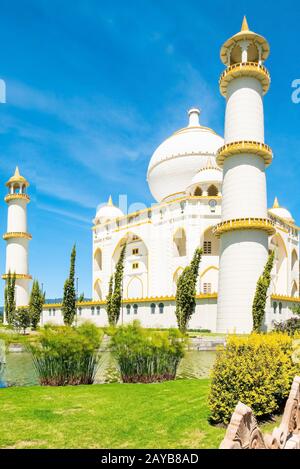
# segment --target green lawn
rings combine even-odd
[[[15,387],[0,390],[0,448],[213,448],[218,446],[226,430],[209,425],[207,420],[208,416],[207,400],[209,380],[180,380],[156,384],[115,384],[69,387]]]

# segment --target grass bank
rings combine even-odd
[[[209,387],[209,380],[179,380],[156,384],[115,384],[69,387],[14,387],[0,390],[0,426],[3,430],[0,434],[0,448],[217,448],[226,430],[209,425],[207,420],[209,413],[207,406],[207,398]]]

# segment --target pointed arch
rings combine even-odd
[[[94,284],[94,296],[96,300],[102,300],[102,291],[101,280],[97,278]]]
[[[94,255],[94,270],[102,270],[102,250],[98,247],[95,252]]]
[[[293,297],[299,296],[298,295],[299,290],[298,287],[297,282],[294,280],[292,284],[291,295]]]
[[[202,247],[204,257],[205,256],[219,256],[220,248],[220,240],[213,233],[213,224],[205,229],[201,236],[200,243],[201,248]]]
[[[218,194],[218,188],[213,184],[211,184],[208,188],[207,192],[208,196],[212,196],[211,197],[219,195]]]
[[[296,250],[295,247],[292,251],[291,260],[291,269],[293,270],[295,268],[296,264],[298,261],[298,255]]]
[[[115,267],[119,259],[122,247],[123,248],[124,245],[126,243],[125,258],[124,258],[124,278],[123,278],[124,294],[125,296],[128,294],[129,283],[130,284],[130,291],[129,292],[133,298],[137,295],[139,297],[147,296],[148,293],[148,277],[150,272],[148,270],[149,249],[143,239],[134,232],[128,232],[119,241],[114,250],[112,260],[111,272],[114,272]],[[133,278],[137,278],[137,273],[142,283],[142,292],[141,293],[137,283],[130,284],[131,281]],[[131,290],[135,289],[138,292],[134,296],[130,293]]]
[[[173,275],[173,293],[175,296],[177,289],[177,284],[178,280],[184,269],[184,267],[180,266],[176,269],[176,270]]]
[[[274,278],[274,282],[276,286],[276,293],[282,293],[280,294],[286,293],[289,289],[287,277],[288,262],[287,264],[288,256],[287,249],[284,241],[280,233],[276,232],[272,237],[270,241],[270,248],[275,254],[273,271],[272,272]]]
[[[204,276],[207,272],[211,270],[215,270],[219,271],[219,268],[215,266],[211,266],[207,267],[200,275],[200,278],[204,277]]]
[[[143,283],[141,278],[137,276],[133,276],[129,281],[127,285],[127,289],[126,291],[127,297],[128,299],[132,298],[143,298]]]
[[[173,238],[173,250],[174,256],[178,257],[182,257],[186,256],[186,233],[184,228],[180,227],[175,232]]]
[[[203,293],[210,293],[217,292],[218,288],[218,272],[219,270],[217,266],[211,265],[206,268],[200,275],[200,292]]]

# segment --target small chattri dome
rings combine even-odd
[[[290,212],[290,211],[285,208],[280,206],[278,200],[276,196],[273,205],[273,207],[268,211],[272,214],[290,222],[294,222],[294,220]]]
[[[207,168],[200,170],[192,179],[191,185],[200,184],[216,183],[221,184],[223,179],[222,170],[217,168]]]
[[[200,109],[193,108],[188,111],[189,119],[188,125],[176,132],[168,138],[155,150],[149,164],[147,178],[152,195],[158,201],[166,200],[170,197],[175,195],[182,196],[190,182],[200,169],[205,168],[211,160],[215,166],[215,157],[218,149],[224,144],[224,140],[211,129],[200,125],[199,121]]]
[[[101,224],[106,223],[114,219],[124,216],[122,210],[117,207],[113,204],[112,198],[110,195],[108,202],[105,204],[100,206],[97,210],[96,216],[94,220],[95,225],[96,224],[100,223]]]

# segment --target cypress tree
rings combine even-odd
[[[65,325],[72,325],[74,318],[76,314],[76,301],[75,278],[75,272],[76,250],[76,246],[74,245],[71,253],[70,266],[70,271],[69,276],[66,280],[64,286],[64,291],[62,307],[62,312],[64,320]]]
[[[267,293],[270,285],[271,279],[271,272],[273,267],[274,261],[274,250],[269,256],[263,272],[259,278],[257,283],[256,290],[254,298],[252,307],[253,329],[254,332],[260,332],[261,327],[262,323],[265,313],[265,309],[267,298]]]
[[[114,277],[113,273],[110,277],[109,285],[109,289],[108,294],[106,298],[106,303],[107,309],[106,307],[108,319],[110,325],[113,325],[112,320],[112,305],[113,287],[113,283]]]
[[[119,259],[117,263],[114,275],[110,279],[109,289],[109,293],[107,299],[107,313],[110,326],[111,325],[116,325],[119,320],[123,293],[122,288],[124,268],[124,263],[126,247],[126,243],[122,248]]]
[[[42,291],[37,280],[34,280],[31,292],[29,303],[29,312],[31,320],[31,325],[34,330],[36,329],[40,320],[43,308],[43,305],[45,301],[45,295]]]
[[[10,271],[8,273],[5,290],[5,299],[4,297],[5,303],[5,316],[6,320],[9,325],[12,325],[13,321],[14,314],[16,309],[15,294],[15,289],[16,275],[14,274],[12,275]]]
[[[201,261],[202,251],[199,247],[195,251],[193,258],[190,265],[185,268],[179,278],[177,283],[176,300],[176,310],[175,312],[177,320],[179,330],[184,333],[186,330],[190,319],[195,310],[196,303],[195,299],[196,293],[196,287],[197,281],[200,262]]]

